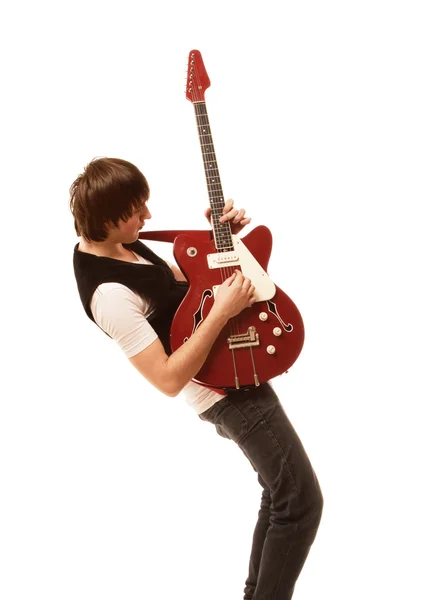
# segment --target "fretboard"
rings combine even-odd
[[[216,248],[218,252],[225,252],[234,250],[230,225],[227,221],[225,224],[219,222],[225,204],[215,152],[209,122],[206,106],[205,102],[193,102],[194,105],[202,154],[211,210],[211,220],[214,236]]]

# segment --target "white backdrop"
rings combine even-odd
[[[144,229],[203,228],[208,200],[193,108],[185,98],[185,72],[190,49],[200,49],[212,83],[206,97],[224,193],[254,218],[249,228],[265,223],[275,236],[269,275],[297,303],[306,324],[306,341],[302,354],[289,373],[273,384],[311,459],[323,489],[325,506],[321,527],[295,591],[296,600],[425,599],[422,574],[424,522],[422,404],[424,399],[423,224],[418,212],[424,197],[424,23],[420,2],[400,1],[201,2],[40,2],[3,7],[1,16],[2,316],[2,395],[0,409],[0,596],[6,600],[78,600],[241,599],[261,490],[250,464],[234,443],[219,437],[213,427],[200,421],[183,399],[163,397],[136,372],[118,348],[84,315],[71,267],[73,247],[77,242],[68,205],[68,186],[94,156],[120,157],[135,162],[150,181],[152,218]],[[171,245],[155,243],[151,248],[173,261]]]

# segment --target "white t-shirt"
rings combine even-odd
[[[90,306],[95,322],[118,343],[127,358],[131,358],[146,348],[159,337],[147,320],[153,309],[152,303],[122,284],[113,282],[99,284],[93,295]],[[191,381],[181,390],[187,402],[199,415],[225,396],[225,393],[221,394]],[[133,253],[138,262],[146,264],[153,264],[139,255]],[[170,268],[172,263],[166,261]]]

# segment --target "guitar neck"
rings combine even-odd
[[[193,103],[195,111],[205,173],[211,210],[211,221],[214,235],[215,245],[218,252],[228,252],[234,250],[231,230],[229,222],[221,223],[219,220],[223,213],[223,208],[225,204],[212,136],[205,101]]]

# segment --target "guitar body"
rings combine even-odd
[[[190,287],[174,317],[170,334],[171,347],[173,352],[186,342],[202,324],[213,306],[215,289],[238,268],[255,284],[256,302],[229,321],[217,338],[206,361],[194,379],[201,384],[218,388],[233,388],[258,385],[286,372],[295,362],[301,351],[304,340],[304,328],[301,315],[293,301],[268,278],[267,269],[272,247],[272,238],[269,229],[260,225],[242,239],[233,236],[234,246],[233,255],[218,254],[214,241],[202,242],[190,235],[179,235],[174,242],[174,256],[179,267],[189,282]],[[220,262],[214,265],[214,256]],[[226,266],[221,266],[226,259]]]

